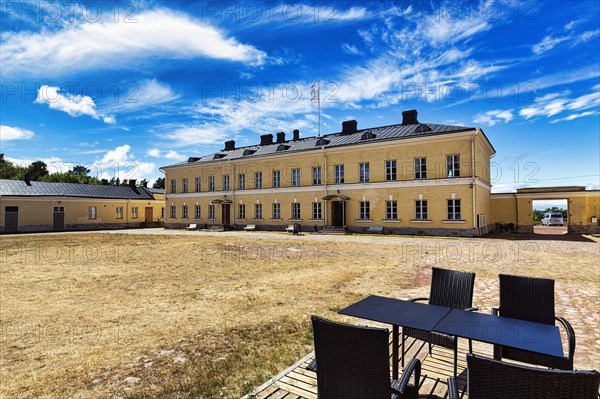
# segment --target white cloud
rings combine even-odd
[[[147,151],[147,155],[148,155],[152,157],[160,157],[180,162],[186,160],[188,157],[173,150],[162,152],[158,149],[154,148]]]
[[[240,43],[236,39],[226,37],[224,33],[205,23],[196,20],[184,14],[164,9],[156,9],[142,12],[135,16],[136,23],[115,23],[111,15],[107,15],[105,20],[98,22],[72,23],[57,31],[44,30],[39,33],[32,33],[27,31],[4,33],[2,37],[0,61],[3,67],[3,74],[39,76],[54,76],[98,69],[120,69],[138,65],[143,62],[155,59],[189,59],[204,57],[246,63],[252,65],[259,65],[263,63],[266,54],[252,46]]]
[[[542,97],[536,98],[534,105],[522,108],[518,113],[526,119],[537,117],[551,117],[565,111],[582,111],[592,108],[596,108],[600,106],[600,92],[599,87],[594,87],[595,92],[584,95],[574,98],[567,97],[568,93],[551,93]],[[553,121],[555,123],[559,121],[566,121],[598,113],[598,111],[589,111],[593,113],[582,112],[578,114],[574,113],[564,118]]]
[[[109,112],[119,113],[122,112],[128,112],[142,108],[145,109],[162,104],[168,103],[177,100],[180,96],[173,91],[171,87],[154,79],[137,82],[131,86],[131,90],[123,95],[118,96],[118,102],[103,104],[103,108]]]
[[[34,137],[34,132],[26,129],[4,125],[0,125],[0,140],[4,141],[15,140],[30,139]]]
[[[600,114],[599,113],[599,112],[590,111],[586,111],[581,113],[571,114],[566,117],[558,119],[552,120],[551,123],[555,123],[563,121],[569,121],[583,117]]]
[[[96,109],[96,105],[91,97],[71,94],[65,96],[59,92],[61,88],[54,86],[48,86],[44,85],[39,88],[37,97],[34,103],[47,104],[52,109],[64,112],[73,117],[77,117],[83,115],[88,115],[95,119],[101,119],[108,124],[114,124],[116,121],[113,116],[101,114]]]
[[[361,55],[361,53],[356,46],[348,43],[343,43],[341,46],[342,50],[347,53],[353,55]]]
[[[600,32],[600,30],[582,32],[581,34],[574,34],[572,31],[573,26],[571,22],[565,26],[565,30],[569,31],[569,34],[564,36],[558,36],[554,37],[550,35],[545,36],[542,41],[532,46],[532,51],[534,55],[539,55],[551,50],[559,45],[563,43],[568,43],[572,45],[576,45],[584,43],[597,36]]]
[[[483,124],[485,124],[489,126],[493,126],[497,124],[502,122],[506,123],[510,122],[513,118],[513,110],[500,110],[498,109],[485,112],[486,113],[479,114],[474,117],[473,122]]]
[[[158,174],[158,168],[153,162],[139,162],[132,153],[130,145],[124,144],[106,152],[102,158],[90,164],[85,165],[91,170],[90,175],[96,176],[100,179],[109,179],[118,177],[121,181],[125,179],[134,179],[138,180],[155,178]]]
[[[283,3],[263,13],[262,17],[255,21],[255,24],[276,24],[276,26],[281,27],[292,25],[300,25],[304,27],[308,27],[323,24],[338,23],[369,19],[373,16],[365,7],[354,7],[344,10],[336,8],[333,3],[321,3],[316,6],[295,3],[287,4]]]

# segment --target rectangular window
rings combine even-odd
[[[426,220],[428,219],[427,200],[417,200],[415,204],[415,219],[418,220]]]
[[[165,214],[165,208],[163,207],[161,207],[161,218],[163,218],[164,220]]]
[[[132,207],[132,217],[133,219],[137,219],[139,214],[138,213],[138,207]]]
[[[215,219],[215,214],[214,210],[215,210],[214,204],[209,204],[208,211],[208,219],[213,220]]]
[[[417,179],[426,179],[427,177],[426,162],[426,158],[415,158],[414,161],[414,178]]]
[[[322,206],[321,202],[314,202],[312,206],[312,219],[322,219]]]
[[[321,167],[319,166],[312,168],[312,184],[315,185],[321,185]]]
[[[262,204],[258,203],[260,204],[255,204],[255,213],[254,218],[257,219],[261,219],[263,218],[262,211]]]
[[[363,163],[359,163],[359,182],[370,182],[369,163],[367,162]]]
[[[452,200],[448,200],[448,220],[461,220],[461,203],[460,199],[450,199]]]
[[[389,160],[385,161],[385,173],[386,181],[393,181],[397,179],[397,167],[396,160]]]
[[[273,176],[272,183],[274,188],[279,188],[280,186],[280,171],[278,170],[274,170],[273,172]]]
[[[183,193],[187,193],[188,191],[188,180],[189,179],[186,178],[182,179],[182,191]]]
[[[117,207],[116,210],[116,218],[119,219],[123,219],[123,207]]]
[[[209,176],[209,184],[208,191],[215,191],[215,177],[213,176]]]
[[[176,207],[175,205],[171,205],[170,210],[170,218],[172,219],[176,219]]]
[[[386,219],[391,220],[396,220],[398,219],[397,208],[397,201],[395,200],[389,200],[391,201],[386,201]]]
[[[292,169],[292,178],[291,185],[294,186],[300,186],[300,169]]]
[[[200,177],[196,177],[195,180],[195,192],[200,192],[201,190],[201,181]]]
[[[96,219],[97,207],[93,206],[94,207],[88,207],[88,219],[90,220],[94,220]]]
[[[447,155],[447,177],[460,177],[460,155]]]
[[[281,219],[281,210],[280,203],[273,203],[272,206],[272,219]]]
[[[201,219],[201,209],[200,205],[195,205],[195,213],[194,218],[197,219]]]
[[[176,181],[175,179],[171,179],[170,184],[171,188],[170,192],[172,193],[176,193]]]
[[[189,215],[188,212],[188,205],[182,205],[182,219],[188,219]]]
[[[255,172],[255,188],[257,189],[261,189],[262,187],[262,172]]]
[[[53,206],[53,211],[56,212],[64,212],[64,207],[60,206],[55,206],[54,208]]]
[[[238,177],[238,189],[240,190],[244,190],[245,188],[245,174],[239,174]]]
[[[297,220],[301,219],[300,204],[301,203],[292,203],[292,219]]]
[[[338,184],[344,183],[344,165],[335,165],[335,183]]]
[[[245,219],[246,217],[246,211],[245,204],[239,204],[238,207],[238,219]]]
[[[370,202],[368,201],[362,201],[360,202],[359,203],[359,218],[363,220],[367,220],[371,219],[370,214]]]
[[[229,191],[230,189],[230,182],[229,175],[224,175],[223,178],[223,191]]]

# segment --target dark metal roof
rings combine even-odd
[[[350,134],[335,133],[325,135],[320,137],[316,136],[304,138],[297,140],[288,140],[283,143],[290,148],[277,151],[282,144],[275,142],[271,144],[246,146],[227,151],[224,150],[200,157],[194,157],[185,162],[165,167],[214,162],[217,158],[220,161],[264,156],[269,155],[313,150],[321,147],[328,148],[394,140],[449,134],[475,130],[474,127],[455,126],[438,124],[420,124],[400,124],[359,130]]]
[[[58,197],[75,197],[98,198],[131,199],[153,199],[152,195],[147,191],[140,187],[132,188],[128,186],[116,186],[87,184],[69,183],[45,182],[31,181],[29,187],[23,180],[8,180],[0,179],[0,196],[30,196],[41,197],[45,196]]]

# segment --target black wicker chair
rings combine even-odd
[[[390,380],[389,347],[389,333],[387,329],[352,326],[333,322],[313,315],[312,320],[315,348],[318,395],[319,399],[385,399],[418,398],[418,391],[421,368],[419,359],[413,359],[405,370],[400,380]],[[414,384],[409,384],[409,379],[414,373]]]
[[[456,271],[432,267],[432,277],[429,298],[418,298],[410,299],[410,301],[415,301],[428,300],[430,304],[465,310],[478,310],[472,304],[475,277],[475,273]],[[454,350],[454,375],[457,376],[457,337],[441,333],[425,331],[412,328],[402,328],[403,335],[402,344],[402,365],[404,365],[405,345],[406,337],[412,337],[429,343],[429,352],[431,355],[432,349],[432,345],[438,345]],[[469,351],[472,352],[472,343],[469,339]]]
[[[471,354],[467,354],[468,375],[467,384],[468,399],[529,399],[533,398],[556,399],[597,399],[600,382],[600,373],[596,371],[577,371],[551,370],[540,368],[535,368],[502,362]],[[453,378],[448,378],[448,399],[460,399],[457,381]]]
[[[496,315],[553,325],[556,319],[566,329],[568,340],[568,356],[562,358],[530,352],[498,345],[494,345],[494,356],[495,360],[507,359],[554,368],[566,370],[573,370],[573,359],[576,341],[574,330],[566,319],[555,316],[554,291],[554,280],[548,279],[507,275],[499,274],[499,288],[500,304],[499,309],[493,308],[492,313]]]

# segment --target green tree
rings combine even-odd
[[[26,171],[26,168],[19,166],[8,160],[4,158],[4,154],[0,152],[0,178],[5,179],[16,180],[21,179]]]
[[[158,178],[157,178],[153,185],[153,188],[158,189],[164,189],[165,187],[165,178],[160,177]]]
[[[78,165],[74,167],[71,172],[76,175],[85,176],[89,175],[90,169],[87,169],[85,166],[79,165]]]
[[[40,180],[41,177],[49,174],[46,163],[43,162],[38,160],[30,164],[28,168],[27,169],[27,173],[29,173],[29,176],[30,180],[35,181]]]

